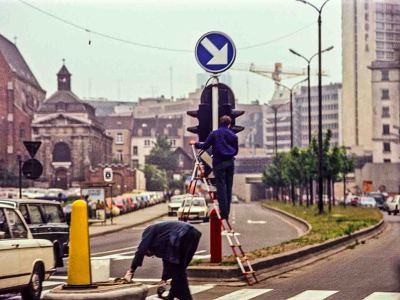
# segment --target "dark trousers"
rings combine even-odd
[[[232,195],[232,191],[234,171],[234,163],[233,158],[232,160],[224,161],[213,166],[213,171],[215,179],[217,192],[217,197],[219,205],[220,213],[222,219],[228,219],[229,215]]]
[[[198,246],[201,235],[199,231],[192,227],[182,238],[180,242],[180,251],[179,264],[175,264],[171,263],[166,260],[163,260],[163,272],[162,279],[166,280],[170,278],[172,279],[171,284],[171,288],[169,294],[168,299],[172,300],[175,298],[182,300],[193,300],[190,292],[186,269],[192,259],[195,252]]]

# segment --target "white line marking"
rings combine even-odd
[[[43,287],[57,286],[62,284],[66,284],[65,283],[64,281],[44,281],[43,283]]]
[[[195,285],[191,286],[190,284],[189,288],[190,290],[192,295],[195,294],[211,289],[216,286],[213,284],[205,284],[203,285]],[[161,299],[155,294],[153,295],[151,295],[147,297],[146,296],[146,300],[152,300]]]
[[[254,298],[258,296],[266,293],[272,291],[272,289],[241,289],[215,299],[213,300],[238,300],[236,299],[244,300],[248,300]]]
[[[364,300],[400,300],[400,293],[379,292],[375,292],[368,296],[369,297],[364,298]]]
[[[338,292],[338,291],[318,290],[308,290],[286,300],[311,300],[309,299],[316,300],[322,300]]]
[[[195,255],[194,254],[193,259],[207,259],[211,258],[211,255],[210,254],[207,254],[203,255]]]
[[[268,222],[260,220],[259,221],[247,220],[247,223],[250,224],[265,224]]]

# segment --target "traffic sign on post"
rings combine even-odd
[[[41,142],[39,141],[23,141],[23,143],[25,146],[25,147],[29,153],[32,159],[33,158],[36,154],[41,145]]]
[[[24,162],[22,166],[22,172],[24,176],[28,179],[34,180],[38,179],[41,175],[43,171],[43,168],[41,164],[38,160],[32,158]]]
[[[112,182],[113,180],[113,172],[112,168],[108,167],[107,167],[103,169],[103,177],[105,182]]]
[[[236,51],[235,46],[232,40],[229,36],[224,33],[216,31],[212,31],[205,34],[199,39],[196,45],[195,51],[196,59],[199,64],[202,68],[208,72],[213,73],[220,73],[225,71],[230,68],[234,61],[236,56]]]

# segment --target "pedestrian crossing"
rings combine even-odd
[[[214,298],[207,298],[202,294],[201,299],[220,300],[235,300],[264,299],[263,296],[267,297],[267,299],[273,299],[271,293],[273,291],[282,293],[282,291],[268,288],[250,288],[246,287],[228,291],[215,284],[190,285],[189,287],[195,300],[197,294],[210,292],[213,292],[209,294],[216,295]],[[286,300],[323,300],[333,296],[337,296],[337,299],[340,299],[340,290],[303,290],[298,292],[294,295],[288,295]],[[374,292],[359,300],[400,300],[400,292]],[[58,286],[66,283],[67,277],[65,276],[53,276],[48,280],[43,282],[43,288],[42,297],[52,289]],[[134,280],[138,282],[145,282],[150,290],[150,294],[145,300],[155,300],[159,299],[155,293],[155,288],[160,279],[135,278]],[[0,300],[21,300],[21,296],[14,294],[10,294],[6,295],[0,295]],[[114,278],[110,278],[112,281]]]

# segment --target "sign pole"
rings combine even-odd
[[[22,199],[22,160],[20,155],[18,155],[18,159],[19,171],[19,199]]]
[[[212,130],[217,130],[219,125],[218,119],[218,112],[219,104],[218,106],[219,100],[219,92],[218,85],[219,81],[217,76],[213,76],[212,97]]]

